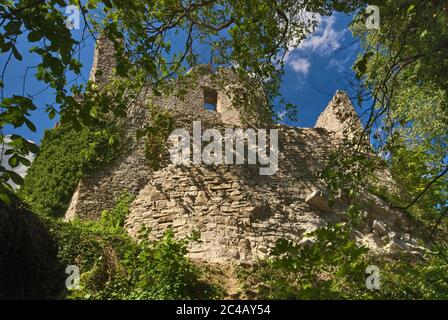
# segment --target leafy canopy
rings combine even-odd
[[[208,48],[211,63],[215,66],[232,66],[241,74],[248,74],[262,82],[267,95],[271,101],[279,96],[279,82],[287,49],[298,45],[301,39],[313,29],[316,21],[304,12],[330,14],[333,10],[350,11],[359,5],[359,1],[321,0],[294,1],[220,0],[182,1],[160,0],[137,0],[133,1],[101,0],[78,1],[74,0],[1,0],[0,5],[0,52],[5,62],[0,79],[1,100],[0,121],[0,134],[3,140],[3,128],[10,125],[16,128],[25,126],[32,131],[37,131],[30,117],[30,113],[40,107],[44,108],[51,119],[59,114],[62,123],[71,123],[77,131],[84,125],[89,125],[96,113],[105,114],[111,112],[117,115],[125,114],[126,106],[143,86],[151,85],[156,93],[158,87],[169,79],[182,76],[187,68],[201,62],[200,48]],[[68,83],[68,74],[80,76],[82,65],[78,58],[84,42],[88,37],[98,38],[101,33],[114,43],[116,60],[115,72],[118,77],[101,87],[90,82],[81,84]],[[36,79],[46,84],[54,93],[54,101],[45,106],[36,106],[35,97],[27,93],[5,96],[8,80],[6,71],[12,60],[23,61],[23,54],[20,49],[24,43],[32,44],[31,54],[37,57],[38,63],[32,67]],[[37,151],[35,145],[29,143],[19,135],[14,135],[11,152],[13,169],[19,163],[26,163],[24,155]],[[65,8],[69,5],[78,5],[83,22],[82,37],[75,39],[66,25]],[[4,184],[10,178],[20,183],[19,177],[2,167],[1,177]]]
[[[366,30],[363,15],[359,15],[353,24],[352,31],[359,38],[363,51],[354,67],[360,82],[360,103],[368,99],[369,106],[368,113],[370,115],[365,132],[374,133],[374,144],[388,162],[393,176],[397,183],[400,206],[407,209],[411,207],[420,214],[424,214],[434,222],[441,215],[445,215],[448,209],[448,72],[448,4],[442,1],[398,1],[382,0],[369,3],[379,6],[381,17],[380,30]]]

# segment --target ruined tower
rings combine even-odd
[[[179,239],[199,231],[201,241],[190,243],[189,257],[217,263],[248,262],[267,255],[279,237],[300,242],[306,233],[329,224],[347,221],[346,210],[349,204],[341,200],[333,206],[329,206],[324,186],[317,174],[324,169],[330,154],[338,145],[343,137],[363,128],[349,99],[345,93],[338,91],[318,120],[314,128],[300,128],[268,124],[273,128],[278,129],[279,141],[278,171],[272,177],[259,175],[257,166],[245,164],[237,165],[208,165],[200,164],[176,165],[167,161],[157,170],[152,170],[145,160],[143,143],[135,138],[134,133],[150,120],[145,106],[150,103],[170,112],[176,120],[176,126],[190,130],[194,121],[201,121],[203,128],[214,128],[221,130],[248,126],[242,120],[243,107],[235,105],[229,87],[242,85],[227,70],[221,70],[214,74],[205,66],[190,72],[196,72],[196,77],[191,78],[185,94],[180,96],[174,92],[154,98],[150,90],[144,91],[134,103],[128,115],[127,135],[133,139],[115,162],[80,181],[66,214],[66,219],[77,217],[85,219],[98,219],[102,210],[113,208],[118,197],[126,191],[135,195],[124,227],[135,237],[143,227],[150,230],[150,238],[159,238],[169,227]],[[383,250],[414,250],[416,242],[409,234],[408,225],[402,213],[390,209],[384,201],[374,195],[366,194],[364,200],[370,202],[366,214],[366,225],[356,233],[357,240],[374,249]],[[97,51],[96,68],[107,65],[108,54],[102,59],[101,49]],[[97,74],[99,70],[93,70],[91,74]],[[99,74],[111,74],[106,71]]]

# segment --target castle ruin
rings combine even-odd
[[[346,213],[348,204],[343,197],[330,206],[325,186],[318,176],[327,164],[329,155],[336,150],[344,137],[362,129],[362,125],[347,95],[343,91],[338,91],[318,119],[314,128],[301,128],[272,124],[268,125],[279,130],[279,167],[277,173],[271,176],[259,176],[258,167],[253,165],[175,165],[165,160],[159,170],[152,170],[148,165],[143,142],[135,138],[137,131],[150,121],[146,106],[150,103],[170,112],[176,121],[176,126],[190,130],[194,121],[201,121],[203,129],[245,128],[249,124],[242,122],[241,107],[235,106],[228,87],[241,85],[226,70],[218,71],[218,77],[202,66],[194,83],[190,83],[187,92],[181,96],[174,93],[155,97],[149,88],[141,93],[129,110],[126,120],[126,136],[130,141],[117,160],[106,167],[82,179],[74,193],[64,219],[98,219],[103,210],[113,208],[118,197],[126,191],[135,195],[125,226],[130,235],[136,237],[143,227],[149,229],[151,238],[157,239],[168,229],[172,229],[176,237],[182,238],[199,231],[201,241],[190,243],[189,254],[191,258],[217,263],[240,262],[251,262],[266,256],[279,238],[302,242],[307,240],[305,234],[319,227],[348,220]],[[418,250],[417,241],[411,235],[411,226],[401,211],[391,209],[381,198],[367,192],[362,198],[366,204],[365,225],[355,232],[356,240],[372,249],[390,252],[404,250]],[[106,41],[100,40],[90,78],[96,81],[105,81],[104,77],[110,76],[112,49]],[[386,172],[382,177],[385,184],[389,183]],[[228,81],[225,85],[217,84],[218,79]],[[205,110],[204,105],[214,106],[214,110]]]

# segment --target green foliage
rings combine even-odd
[[[245,288],[252,288],[258,284],[258,297],[264,299],[448,299],[448,278],[446,272],[448,266],[447,251],[447,246],[434,247],[434,252],[428,251],[422,256],[407,254],[392,256],[378,256],[369,254],[367,249],[358,245],[350,236],[350,228],[342,225],[333,226],[319,229],[308,236],[314,237],[311,244],[297,244],[284,240],[279,240],[268,259],[260,262],[249,269],[241,269],[239,274]],[[369,264],[379,267],[379,289],[366,289],[366,268]]]
[[[331,299],[362,298],[370,293],[361,286],[365,284],[365,269],[367,265],[366,253],[367,249],[357,246],[355,240],[350,238],[350,229],[343,225],[335,225],[327,228],[321,228],[308,235],[312,240],[312,244],[297,244],[284,240],[279,240],[272,252],[269,260],[255,268],[255,277],[249,270],[249,287],[252,281],[262,281],[266,286],[265,292],[261,292],[261,298],[278,299]],[[257,279],[259,275],[262,279]]]
[[[120,145],[118,138],[118,130],[114,125],[99,124],[90,128],[85,128],[78,132],[69,125],[62,125],[54,129],[47,131],[41,145],[41,150],[29,170],[23,185],[19,190],[19,194],[32,208],[35,212],[47,215],[60,216],[64,214],[70,199],[81,177],[113,160],[117,153]]]
[[[134,199],[132,195],[125,193],[118,198],[116,205],[114,209],[109,211],[104,209],[101,216],[100,223],[104,228],[109,228],[113,230],[121,230],[124,226],[125,220],[129,212],[129,206]]]
[[[136,278],[137,285],[130,294],[130,299],[195,299],[216,298],[220,296],[221,290],[199,279],[202,273],[201,270],[186,258],[187,250],[188,240],[175,241],[172,230],[168,230],[165,234],[162,239],[157,242],[150,243],[142,248],[135,257],[134,261],[130,261],[128,266],[131,267]]]
[[[393,155],[389,161],[392,175],[398,186],[394,196],[399,204],[403,207],[409,207],[411,213],[417,217],[422,218],[426,224],[433,224],[440,216],[446,208],[448,201],[448,177],[446,174],[448,167],[444,169],[445,174],[440,172],[441,168],[440,164],[444,162],[439,152],[432,150],[438,146],[429,141],[425,141],[417,144],[412,142],[406,141],[397,135],[394,142],[389,144],[390,150],[393,150]],[[412,204],[411,208],[408,204]]]
[[[372,100],[367,127],[374,130],[375,146],[384,156],[387,161],[399,189],[396,195],[405,207],[412,204],[415,213],[424,214],[428,212],[436,218],[445,212],[448,199],[448,167],[446,161],[448,153],[448,78],[446,70],[448,66],[448,42],[448,7],[445,1],[433,1],[403,0],[397,1],[388,0],[368,2],[378,5],[381,13],[381,24],[379,30],[366,30],[364,15],[359,15],[352,26],[352,31],[359,39],[364,51],[354,66],[357,76],[361,80],[359,96]]]
[[[448,276],[446,272],[448,266],[447,251],[446,247],[433,252],[427,252],[423,258],[404,255],[390,259],[384,259],[381,270],[382,274],[381,279],[381,290],[376,293],[376,298],[389,299],[441,299],[445,300],[448,299]]]
[[[175,128],[175,122],[169,111],[163,110],[153,105],[149,105],[148,110],[149,111],[150,123],[142,130],[137,133],[137,138],[141,138],[144,137],[145,143],[145,156],[150,167],[155,170],[159,168],[163,153],[166,151],[166,141],[169,135]]]
[[[51,231],[55,237],[59,246],[59,259],[63,265],[77,265],[81,270],[80,289],[67,292],[67,298],[72,299],[181,299],[210,298],[217,297],[221,291],[216,287],[201,280],[202,271],[186,258],[188,240],[174,240],[173,232],[168,230],[160,240],[156,241],[142,240],[137,242],[129,237],[122,227],[125,218],[132,198],[125,194],[119,200],[115,209],[108,212],[104,212],[100,221],[76,221],[64,223],[52,218],[47,218]]]
[[[50,118],[60,115],[61,123],[69,123],[78,131],[85,125],[90,125],[95,113],[124,115],[129,102],[138,96],[143,86],[151,86],[156,94],[159,85],[185,74],[187,67],[198,65],[203,46],[209,48],[215,66],[237,66],[238,74],[250,73],[253,80],[263,84],[272,109],[272,103],[279,95],[280,89],[279,85],[287,49],[298,44],[316,26],[317,18],[304,17],[303,12],[307,11],[327,15],[334,9],[349,12],[359,7],[361,1],[315,0],[298,3],[294,0],[280,1],[237,1],[233,0],[196,2],[192,1],[153,1],[150,6],[146,0],[123,1],[91,0],[85,2],[69,0],[41,0],[36,4],[34,0],[7,1],[0,2],[0,53],[5,62],[5,71],[12,61],[22,64],[24,70],[29,68],[20,50],[28,44],[34,45],[28,52],[38,61],[30,70],[35,70],[34,77],[49,87],[54,93],[54,101],[43,107]],[[82,48],[85,37],[76,42],[67,26],[63,8],[69,5],[79,5],[84,25],[84,31],[96,39],[101,34],[113,42],[115,50],[115,80],[100,85],[89,82],[85,84],[69,84],[68,75],[80,76],[82,66],[78,57],[78,49]],[[4,71],[0,77],[1,104],[0,121],[0,136],[5,125],[12,125],[16,128],[25,126],[34,132],[36,128],[29,118],[31,111],[39,107],[31,94],[27,92],[9,97],[4,95],[9,82]],[[22,149],[13,147],[11,154],[15,155],[16,162],[25,161],[23,155],[36,148],[22,139]],[[1,167],[1,178],[5,184],[10,178],[22,182],[13,172]],[[185,39],[184,44],[172,46],[173,39]],[[285,110],[294,111],[290,104],[286,104]],[[187,36],[175,38],[180,34]],[[278,101],[285,104],[284,99]]]

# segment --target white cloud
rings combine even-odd
[[[352,57],[349,55],[342,59],[332,58],[331,58],[328,65],[328,69],[335,69],[340,73],[346,70],[348,66],[348,63]]]
[[[305,76],[307,76],[311,65],[308,59],[300,58],[293,58],[289,60],[288,63],[292,68],[294,71]]]
[[[334,27],[336,20],[334,16],[327,17],[323,17],[319,16],[321,17],[317,17],[318,22],[318,26],[314,32],[300,43],[298,50],[306,50],[317,53],[323,56],[329,55],[335,50],[339,49],[346,30],[337,31]]]
[[[317,14],[307,13],[307,16],[312,20],[317,21],[317,26],[313,33],[300,42],[299,47],[291,48],[285,57],[286,63],[297,73],[305,77],[308,75],[311,67],[310,59],[310,55],[314,53],[323,56],[328,56],[341,47],[341,43],[347,31],[343,29],[339,31],[335,29],[336,20],[335,16],[321,16]],[[341,65],[333,61],[332,66],[341,68]]]

